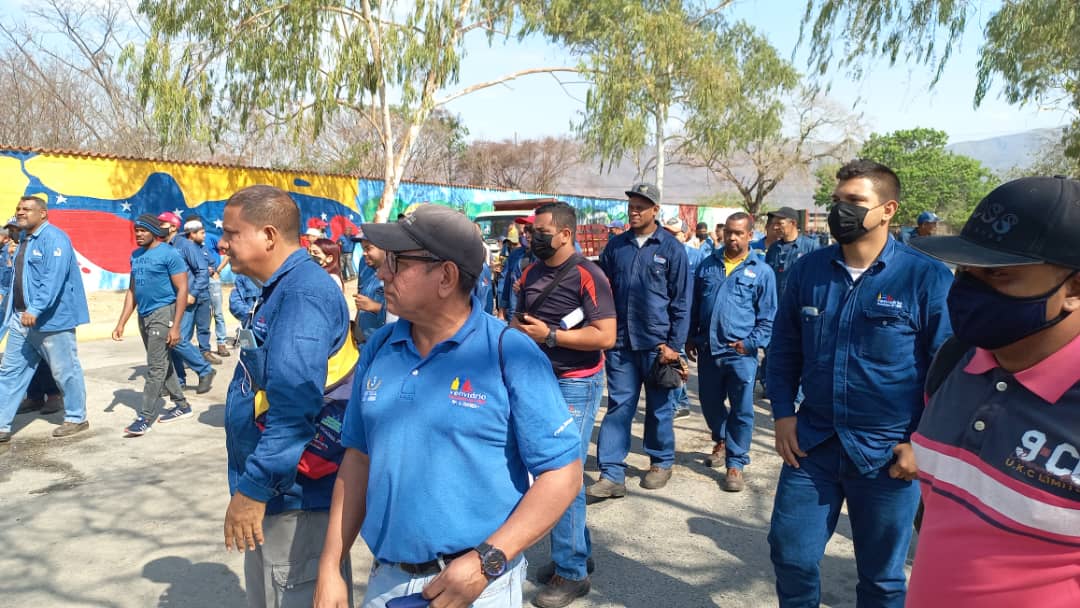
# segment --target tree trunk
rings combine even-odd
[[[661,105],[656,114],[655,144],[656,150],[656,159],[655,184],[661,195],[663,199],[663,188],[664,172],[666,161],[664,141],[665,143],[665,128],[668,109],[666,105]]]

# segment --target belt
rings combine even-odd
[[[421,563],[400,563],[394,564],[403,571],[411,575],[418,576],[427,576],[439,573],[446,564],[474,550],[472,548],[449,554],[443,555],[441,559],[436,559]]]

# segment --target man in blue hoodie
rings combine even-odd
[[[225,419],[229,485],[232,496],[225,516],[225,546],[245,553],[245,575],[249,606],[312,606],[316,569],[327,527],[330,499],[336,475],[297,470],[318,431],[332,358],[352,343],[348,339],[349,313],[340,289],[299,244],[300,209],[287,193],[275,187],[258,185],[239,190],[226,202],[220,246],[235,271],[261,282],[263,290],[240,334],[240,360],[227,393]],[[342,574],[349,580],[352,568],[347,558],[342,562]]]
[[[66,437],[87,429],[85,383],[77,351],[75,327],[89,322],[89,312],[80,272],[69,237],[65,233],[48,222],[47,201],[35,196],[20,199],[16,214],[18,226],[25,233],[14,258],[12,291],[3,304],[12,310],[7,345],[0,368],[0,443],[10,441],[12,420],[39,364],[43,360],[49,364],[57,384],[64,394],[65,415],[63,424],[52,432],[54,437]]]

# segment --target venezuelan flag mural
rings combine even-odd
[[[39,195],[49,204],[49,221],[71,236],[87,291],[127,289],[131,253],[136,247],[132,230],[133,220],[141,214],[172,211],[183,217],[193,213],[202,217],[208,233],[220,237],[224,203],[233,192],[252,184],[269,184],[288,191],[301,208],[303,226],[326,225],[335,240],[350,226],[356,226],[373,216],[383,189],[383,181],[344,175],[330,175],[246,167],[113,157],[88,153],[21,149],[0,147],[0,221],[13,215],[20,196]],[[414,203],[427,202],[452,206],[471,216],[492,209],[494,201],[555,196],[580,210],[579,222],[602,223],[626,218],[626,200],[545,194],[489,188],[404,182],[399,189],[391,219]],[[7,214],[1,209],[4,203],[11,205]]]

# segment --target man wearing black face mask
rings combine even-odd
[[[776,450],[784,460],[774,504],[769,537],[780,607],[820,604],[819,564],[844,502],[850,516],[858,575],[857,602],[860,607],[901,608],[906,597],[904,565],[920,493],[910,439],[923,411],[923,385],[932,356],[951,333],[945,300],[952,277],[945,266],[892,239],[888,227],[899,206],[900,184],[894,172],[879,163],[857,159],[839,169],[829,221],[830,231],[839,244],[806,254],[791,266],[774,325],[767,366],[767,392],[774,413]],[[797,413],[794,403],[801,383],[805,397]]]
[[[912,441],[917,455],[925,510],[911,581],[909,605],[1066,607],[1080,602],[1076,566],[1080,561],[1080,364],[1080,289],[1080,182],[1063,178],[1037,177],[1016,180],[998,187],[979,203],[959,237],[923,237],[911,246],[959,266],[948,300],[955,337],[970,348],[963,356],[946,361],[944,348],[934,369],[952,369],[936,387],[928,382],[929,403]]]
[[[616,339],[616,312],[610,283],[600,268],[575,252],[576,213],[567,203],[557,202],[536,208],[532,239],[532,252],[540,261],[529,266],[523,271],[517,309],[520,313],[511,320],[511,326],[521,330],[538,343],[551,361],[559,386],[581,438],[579,458],[586,459],[595,419],[603,393],[605,376],[603,351],[612,347]],[[560,608],[589,593],[592,558],[589,533],[585,526],[586,514],[585,494],[583,487],[550,535],[553,564],[538,577],[544,586],[532,602],[542,608]]]

